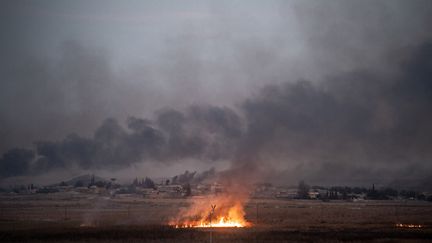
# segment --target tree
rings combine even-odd
[[[146,177],[143,183],[143,187],[146,188],[151,188],[155,189],[155,187],[156,189],[155,184],[150,178]]]
[[[170,184],[177,184],[177,180],[178,176],[177,175],[172,178],[172,183]]]
[[[97,181],[93,184],[96,186],[101,188],[105,187],[107,183],[106,183],[103,181]]]
[[[88,186],[91,186],[95,184],[95,178],[94,174],[92,174],[91,179],[90,185]]]
[[[309,199],[309,189],[310,189],[309,185],[307,185],[303,180],[299,182],[298,189],[297,193],[299,198],[302,199]]]
[[[84,185],[84,183],[80,180],[76,181],[76,182],[74,186],[75,187],[83,187]]]
[[[190,184],[188,183],[183,186],[183,187],[185,191],[185,196],[188,197],[192,195],[191,188]]]

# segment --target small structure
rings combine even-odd
[[[172,197],[176,198],[184,196],[183,195],[183,187],[180,185],[158,185],[157,188],[157,194],[161,197],[166,197],[170,198]]]
[[[210,191],[215,194],[217,194],[225,192],[225,187],[221,184],[215,182],[215,183],[212,184],[211,187]]]
[[[285,199],[296,199],[298,197],[298,193],[297,188],[285,188],[277,191],[275,196],[276,198]]]

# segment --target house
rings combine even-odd
[[[276,198],[285,199],[294,199],[298,197],[298,192],[297,188],[279,188],[281,189],[277,189],[275,196]]]
[[[157,195],[160,197],[175,198],[182,197],[184,193],[183,187],[180,185],[158,185],[157,188]]]
[[[316,191],[309,191],[308,194],[309,198],[312,199],[318,199],[320,196],[320,192]]]
[[[217,194],[225,192],[225,187],[221,184],[215,182],[215,183],[212,184],[211,187],[210,191],[215,194]]]

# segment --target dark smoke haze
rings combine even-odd
[[[432,1],[345,1],[185,1],[180,4],[161,1],[131,2],[124,4],[114,1],[3,1],[0,8],[0,79],[0,177],[9,183],[57,172],[86,171],[120,174],[132,169],[145,176],[152,176],[146,168],[153,167],[169,176],[198,168],[222,170],[230,168],[226,175],[242,173],[249,176],[278,183],[294,183],[302,179],[319,184],[360,185],[378,183],[432,188],[432,85]]]

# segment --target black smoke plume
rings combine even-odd
[[[235,112],[225,107],[199,106],[192,106],[183,112],[171,109],[167,109],[159,111],[154,121],[135,117],[130,117],[127,121],[127,129],[122,126],[113,118],[106,119],[96,130],[92,138],[85,138],[73,133],[60,141],[40,141],[35,143],[35,151],[23,149],[13,149],[6,152],[1,160],[2,172],[2,177],[39,174],[54,169],[69,168],[74,165],[82,169],[109,169],[114,170],[128,167],[135,163],[147,161],[169,163],[185,158],[194,158],[206,161],[211,161],[230,158],[234,152],[237,141],[243,132],[241,120]]]
[[[209,162],[221,159],[232,160],[234,168],[254,170],[261,167],[275,168],[276,174],[271,179],[290,180],[306,179],[312,181],[333,183],[340,182],[365,183],[371,180],[421,180],[431,176],[432,142],[432,42],[425,42],[410,52],[399,64],[397,73],[387,76],[368,70],[359,70],[332,76],[315,83],[304,80],[293,82],[288,81],[277,85],[268,85],[242,103],[239,113],[227,107],[193,106],[185,110],[166,109],[158,111],[155,119],[128,118],[126,129],[114,119],[106,119],[90,139],[73,134],[60,141],[44,141],[35,143],[35,150],[14,149],[5,153],[1,160],[2,176],[6,177],[39,173],[56,168],[67,168],[73,164],[85,169],[114,169],[123,168],[139,162],[150,162],[173,163],[184,158],[194,158]]]

